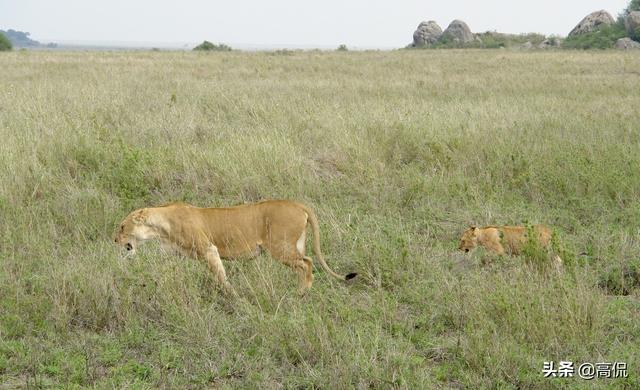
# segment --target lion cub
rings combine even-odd
[[[472,226],[463,233],[460,241],[459,250],[470,251],[479,245],[484,247],[495,254],[502,255],[507,254],[518,255],[528,240],[528,236],[527,228],[523,226],[488,226],[479,228]],[[550,244],[552,235],[551,229],[543,225],[533,225],[533,231],[539,244],[544,248],[548,248]],[[555,261],[560,264],[563,263],[559,256],[555,256]]]

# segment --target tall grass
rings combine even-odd
[[[340,53],[294,52],[285,57],[256,53],[83,53],[15,52],[0,55],[0,317],[0,382],[6,387],[163,387],[470,388],[639,387],[640,320],[637,288],[616,289],[616,272],[632,264],[638,256],[640,227],[640,57],[634,53],[470,51],[344,52]],[[224,262],[238,296],[234,301],[219,296],[204,264],[163,253],[154,243],[143,247],[135,259],[123,259],[110,240],[117,223],[133,208],[182,199],[205,207],[236,204],[265,198],[293,198],[313,206],[320,218],[323,250],[329,264],[339,272],[360,272],[355,283],[340,285],[318,270],[312,291],[301,299],[296,293],[295,274],[265,256],[249,262]],[[536,224],[554,225],[564,249],[576,255],[576,264],[559,273],[531,266],[525,257],[496,259],[483,265],[488,254],[480,250],[470,255],[456,252],[458,235],[470,224]],[[544,360],[586,362],[627,361],[630,377],[616,380],[544,379],[541,372]]]

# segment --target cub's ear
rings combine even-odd
[[[476,231],[475,230],[478,228],[476,226],[472,225],[470,226],[470,230]]]

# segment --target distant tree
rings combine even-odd
[[[8,38],[1,32],[0,33],[0,51],[8,51],[12,49],[12,45]]]
[[[640,11],[640,0],[631,0],[627,7],[623,9],[621,13],[618,14],[617,23],[623,26],[624,25],[624,21],[628,14],[633,11]]]
[[[631,11],[640,11],[640,0],[631,0],[626,8],[622,10],[622,12],[618,14],[617,20],[617,24],[620,29],[626,30],[625,25],[625,20]],[[626,36],[637,41],[640,41],[640,27],[634,32],[626,32]]]
[[[348,51],[348,49],[346,45],[345,44],[341,44],[341,46],[340,44],[336,50],[339,51]]]
[[[631,12],[632,11],[640,11],[640,0],[631,0],[628,6],[625,11],[627,13]]]
[[[18,47],[35,47],[40,45],[40,42],[33,40],[29,38],[30,34],[29,32],[24,32],[10,29],[6,31],[0,30],[0,33],[2,33],[11,41],[13,46]]]
[[[232,49],[231,47],[225,44],[221,43],[217,45],[205,40],[204,42],[194,48],[193,50],[200,51],[231,51]]]

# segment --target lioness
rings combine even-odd
[[[459,249],[468,252],[479,245],[483,246],[488,250],[499,255],[504,255],[505,253],[517,255],[521,250],[528,240],[527,233],[527,228],[522,226],[488,226],[480,228],[472,226],[463,233],[460,242]],[[543,225],[533,225],[533,231],[536,236],[538,243],[544,248],[549,247],[552,235],[551,229]],[[555,261],[560,263],[563,261],[557,256],[555,256]]]
[[[344,276],[339,275],[329,268],[321,253],[318,221],[313,210],[303,204],[284,200],[269,200],[251,204],[247,204],[225,208],[200,208],[184,203],[171,203],[163,206],[138,209],[130,213],[119,226],[115,234],[115,242],[133,254],[138,244],[147,240],[158,239],[165,250],[175,250],[187,256],[206,260],[209,268],[215,276],[220,286],[227,292],[231,291],[221,259],[259,255],[261,248],[268,250],[271,256],[293,269],[298,275],[300,292],[304,292],[311,287],[313,279],[311,258],[305,255],[306,225],[310,223],[313,234],[313,249],[322,267],[331,275],[342,280],[353,279],[357,274],[352,272]]]

